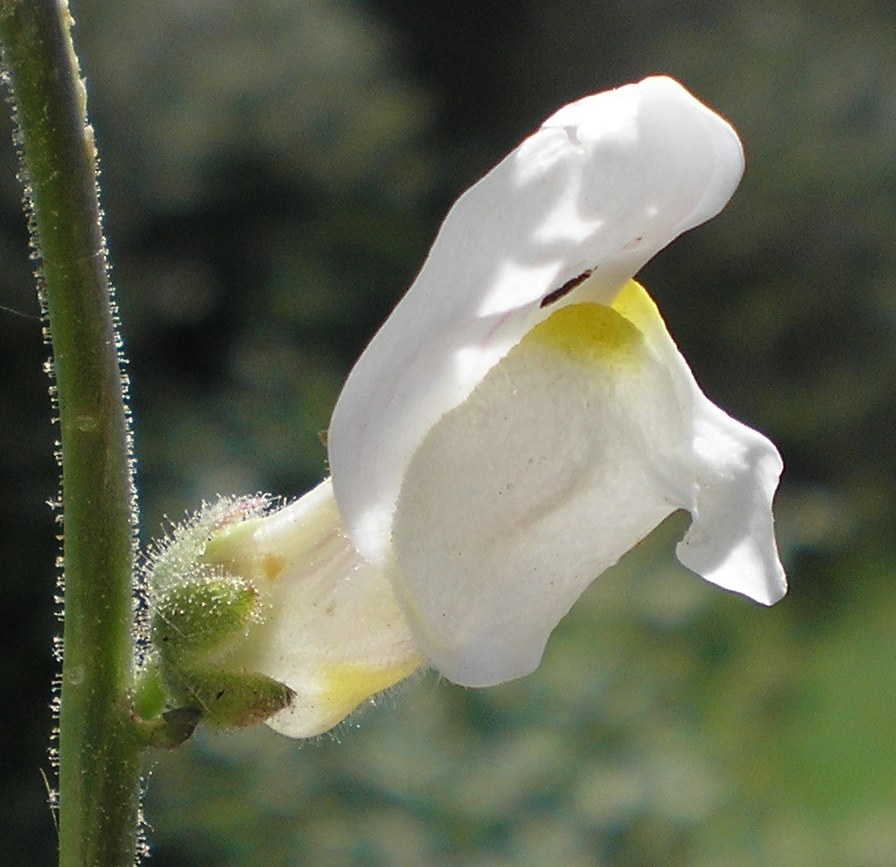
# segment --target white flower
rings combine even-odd
[[[765,438],[728,417],[701,393],[651,301],[630,278],[673,238],[717,214],[734,191],[744,168],[741,144],[731,127],[670,78],[657,77],[571,103],[560,110],[454,204],[416,281],[357,362],[338,400],[328,435],[333,488],[349,537],[366,560],[386,573],[396,589],[419,648],[437,669],[456,683],[481,686],[521,676],[537,667],[550,632],[589,583],[677,508],[689,510],[694,522],[678,550],[679,560],[708,580],[770,605],[784,594],[785,584],[773,537],[771,501],[782,466],[777,451]]]
[[[771,503],[782,465],[776,449],[765,437],[731,419],[702,394],[649,296],[631,279],[646,261],[675,238],[719,212],[734,191],[744,167],[740,142],[731,127],[671,79],[658,77],[577,101],[560,110],[454,204],[416,281],[356,364],[335,407],[328,440],[332,479],[294,505],[254,522],[212,557],[257,581],[267,568],[269,590],[252,666],[296,691],[294,705],[272,718],[275,729],[297,736],[322,731],[363,699],[408,674],[423,658],[453,682],[478,687],[520,677],[538,667],[549,634],[588,585],[676,509],[690,511],[693,523],[677,550],[680,561],[713,583],[771,605],[785,593],[785,579],[775,548]]]

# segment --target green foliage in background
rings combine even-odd
[[[414,275],[448,204],[557,106],[580,95],[655,72],[670,72],[734,123],[745,142],[749,170],[725,214],[662,254],[642,275],[709,396],[777,441],[787,464],[777,515],[792,595],[770,612],[703,585],[673,562],[674,520],[593,588],[554,637],[543,669],[525,680],[487,691],[461,690],[424,675],[344,725],[337,735],[301,745],[265,731],[200,737],[180,752],[152,756],[147,819],[158,865],[579,865],[890,866],[896,851],[896,602],[893,590],[896,392],[896,10],[885,2],[750,0],[737,4],[635,0],[535,2],[288,0],[74,1],[79,40],[103,162],[104,203],[128,351],[146,532],[219,494],[299,495],[324,474],[323,429],[348,366]],[[0,353],[4,382],[0,443],[2,607],[13,620],[4,636],[4,742],[17,748],[5,763],[0,808],[11,863],[53,863],[54,835],[39,769],[46,768],[55,529],[45,503],[57,490],[41,341],[10,146],[0,170]]]

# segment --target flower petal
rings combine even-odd
[[[408,466],[394,517],[392,578],[409,616],[417,644],[437,668],[453,682],[480,687],[525,675],[538,666],[549,634],[589,583],[677,508],[692,508],[697,520],[685,546],[709,571],[699,570],[709,579],[748,593],[767,579],[752,575],[761,565],[750,546],[774,553],[770,516],[763,522],[759,513],[770,506],[743,481],[749,474],[764,474],[775,450],[765,439],[714,410],[715,429],[706,423],[709,405],[674,346],[654,305],[638,285],[630,281],[613,307],[590,303],[565,306],[537,326],[488,373],[463,404],[446,413],[426,436]],[[725,521],[745,513],[753,516],[751,524],[732,529]],[[760,468],[749,464],[759,456]]]
[[[373,563],[384,564],[388,558],[392,519],[401,481],[413,452],[441,416],[463,402],[485,375],[533,326],[553,312],[555,305],[585,299],[609,305],[628,278],[676,236],[716,214],[734,191],[744,167],[740,143],[731,127],[668,77],[651,79],[583,99],[560,110],[485,177],[462,196],[449,213],[417,279],[355,366],[336,405],[329,432],[329,455],[336,497],[349,534],[360,552]],[[561,296],[583,275],[588,277],[568,299]]]
[[[766,438],[731,418],[704,397],[695,408],[694,454],[697,462],[695,498],[688,507],[694,520],[685,538],[676,548],[680,562],[714,584],[746,595],[763,604],[772,605],[784,596],[787,588],[785,576],[775,545],[771,506],[783,465],[775,448]]]
[[[645,291],[633,283],[619,295],[613,307],[635,324],[672,372],[680,403],[691,408],[692,441],[689,462],[693,483],[688,491],[680,491],[679,506],[689,511],[694,519],[690,530],[677,549],[679,561],[709,581],[770,606],[785,596],[787,585],[775,542],[771,505],[784,464],[776,448],[767,438],[733,419],[705,397],[666,328],[658,309]]]

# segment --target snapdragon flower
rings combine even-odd
[[[357,362],[336,405],[329,434],[329,453],[335,496],[349,536],[362,556],[390,576],[422,652],[450,681],[479,687],[521,676],[537,667],[549,634],[587,585],[677,508],[690,511],[694,523],[678,549],[679,560],[709,581],[768,604],[780,599],[785,586],[772,531],[771,501],[782,466],[776,450],[764,437],[729,418],[702,394],[649,297],[631,279],[645,262],[674,238],[718,213],[735,190],[743,169],[743,153],[734,129],[669,78],[656,77],[564,106],[457,202],[449,214],[415,283]]]
[[[693,523],[676,550],[681,562],[708,581],[770,605],[787,589],[774,538],[771,504],[783,464],[769,440],[729,417],[702,394],[649,295],[632,278],[649,259],[677,236],[717,214],[732,195],[744,168],[739,137],[727,123],[669,78],[655,77],[572,103],[562,108],[453,205],[415,282],[356,363],[337,402],[327,438],[332,478],[291,506],[241,522],[210,541],[203,559],[259,587],[260,613],[249,630],[238,664],[288,685],[295,695],[268,723],[289,736],[306,736],[329,728],[363,700],[427,663],[458,685],[485,686],[524,676],[538,667],[550,633],[589,584],[677,509],[689,511]]]

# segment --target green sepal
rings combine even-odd
[[[151,643],[159,655],[163,670],[191,668],[205,660],[215,651],[223,651],[229,642],[242,634],[251,621],[256,606],[257,592],[251,584],[234,578],[212,577],[190,581],[168,588],[154,605],[151,624]]]
[[[247,727],[264,721],[290,704],[295,693],[285,685],[269,677],[258,673],[230,672],[206,669],[201,671],[181,671],[169,685],[175,694],[179,704],[198,709],[203,722],[216,727],[229,728]]]

